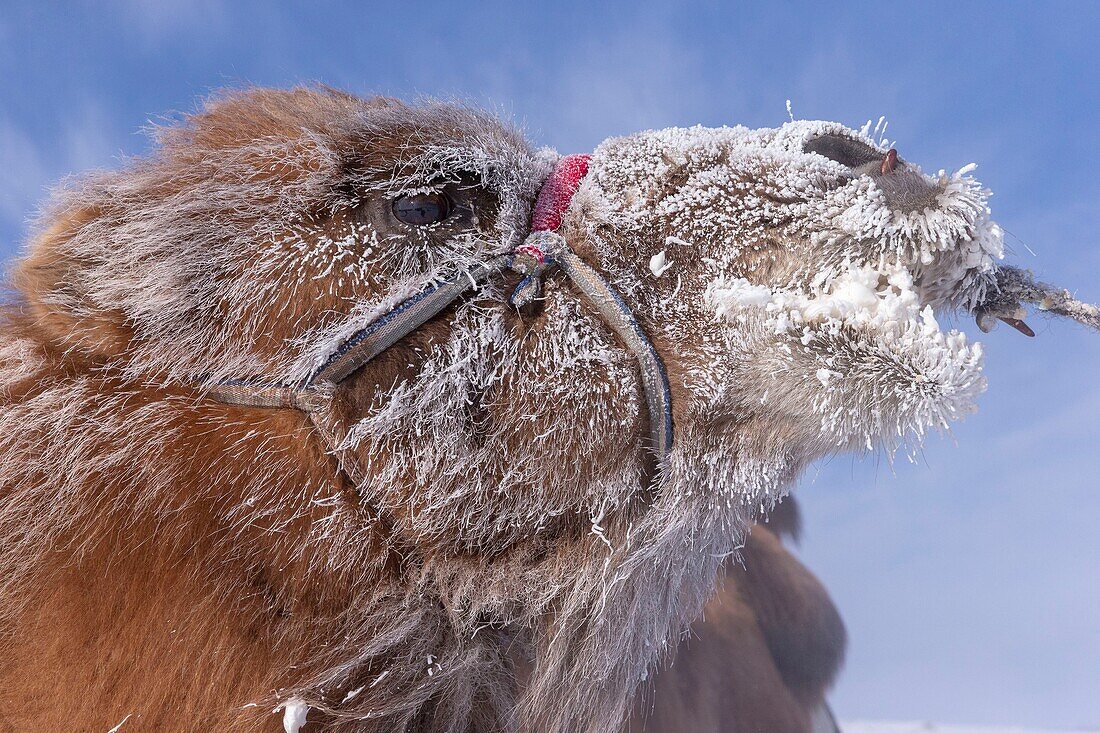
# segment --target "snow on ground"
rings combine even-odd
[[[925,722],[848,721],[840,724],[843,733],[1087,733],[1091,731],[1095,732],[1100,729],[1078,729],[1074,732],[1063,730],[1010,727],[971,726],[944,725]]]

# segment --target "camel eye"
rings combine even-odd
[[[852,138],[833,134],[826,134],[812,138],[805,143],[804,148],[805,152],[818,154],[854,169],[869,162],[879,161],[883,155],[870,146]]]
[[[406,224],[422,226],[441,222],[449,216],[453,208],[446,194],[435,192],[405,195],[395,199],[392,206],[393,212],[397,219]]]

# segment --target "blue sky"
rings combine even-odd
[[[25,235],[25,223],[49,185],[73,171],[117,165],[119,157],[148,150],[141,126],[192,107],[216,87],[320,81],[355,92],[454,97],[490,107],[521,122],[535,141],[568,152],[587,151],[606,136],[677,124],[782,124],[788,97],[797,117],[835,119],[855,126],[885,113],[902,155],[932,169],[978,162],[978,177],[996,192],[993,211],[1008,233],[1015,260],[1095,301],[1100,299],[1100,142],[1100,3],[921,2],[906,10],[888,3],[598,3],[571,0],[520,7],[518,3],[267,3],[161,2],[0,4],[0,258],[15,255]],[[847,620],[852,641],[847,667],[833,696],[840,716],[1038,725],[1100,726],[1100,497],[1095,490],[1100,476],[1100,335],[1037,319],[1034,341],[1003,327],[986,338],[989,388],[978,413],[945,437],[929,439],[917,463],[838,457],[810,472],[799,489],[807,520],[802,556],[826,582]]]

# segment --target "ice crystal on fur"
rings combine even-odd
[[[206,398],[204,385],[229,377],[295,385],[313,373],[347,338],[438,279],[509,251],[526,236],[532,202],[556,157],[485,114],[447,105],[359,99],[326,89],[228,94],[159,136],[156,152],[120,171],[95,174],[59,189],[14,279],[22,301],[9,309],[0,354],[3,568],[0,615],[16,646],[32,631],[24,609],[55,602],[59,619],[74,610],[48,593],[75,578],[105,578],[129,613],[95,616],[105,638],[128,634],[137,659],[96,658],[90,668],[111,681],[156,668],[165,708],[209,716],[212,695],[227,712],[209,727],[248,732],[280,701],[288,725],[337,731],[599,731],[617,730],[637,688],[712,592],[720,565],[808,464],[824,455],[917,437],[965,413],[981,386],[979,347],[939,328],[937,311],[971,307],[990,288],[1002,239],[970,170],[930,177],[903,159],[887,173],[882,142],[830,122],[791,122],[773,130],[674,128],[607,140],[596,149],[559,232],[622,296],[669,369],[675,446],[667,458],[651,454],[644,398],[633,356],[564,280],[550,275],[542,299],[520,312],[506,302],[513,280],[488,282],[339,385],[322,414],[228,406]],[[449,197],[454,214],[422,228],[395,219],[392,200],[414,190]],[[66,648],[106,648],[74,638]]]
[[[671,343],[687,344],[698,352],[687,383],[716,408],[731,401],[731,384],[741,382],[736,392],[783,394],[794,403],[814,406],[817,440],[836,447],[895,443],[908,434],[919,435],[967,412],[982,387],[979,346],[968,346],[960,333],[941,333],[932,310],[974,306],[993,282],[994,262],[1002,256],[1001,231],[990,219],[986,191],[969,176],[971,166],[951,175],[926,176],[914,165],[904,164],[903,177],[863,174],[869,168],[806,151],[812,140],[829,137],[843,140],[874,162],[886,152],[867,136],[832,123],[799,121],[771,130],[674,128],[604,142],[593,159],[594,174],[581,192],[589,219],[635,233],[643,258],[658,256],[668,241],[684,242],[700,251],[688,268],[680,268],[675,298],[669,285],[639,278],[631,252],[597,247],[605,262]],[[763,349],[772,368],[757,378],[745,379],[745,357]],[[808,392],[801,385],[828,382],[828,390]],[[603,230],[589,221],[586,229],[597,238]],[[787,381],[798,395],[792,399],[781,385]],[[650,231],[662,235],[650,245]]]
[[[826,389],[814,404],[822,417],[821,430],[843,445],[858,437],[870,451],[877,438],[890,445],[910,431],[921,437],[930,428],[946,428],[951,420],[974,410],[973,401],[983,389],[980,345],[968,345],[965,336],[957,331],[942,333],[931,306],[922,304],[908,269],[898,265],[883,272],[871,266],[857,267],[850,264],[837,277],[814,280],[810,294],[796,291],[773,291],[740,278],[729,283],[714,281],[705,296],[720,318],[744,322],[754,309],[763,309],[765,326],[805,347],[852,340],[863,367],[889,371],[907,358],[910,366],[859,385],[851,391],[865,395],[864,401],[854,404],[844,396],[844,387],[832,378],[860,378],[859,369],[852,369],[854,355],[830,349],[820,351],[822,366],[814,373]],[[860,409],[856,405],[875,405],[896,401],[899,415],[885,424],[878,408]],[[875,385],[889,384],[890,394],[883,394]],[[875,338],[860,338],[860,332],[873,331]]]
[[[299,733],[300,729],[306,724],[309,708],[302,700],[296,698],[292,698],[274,711],[276,712],[283,711],[282,722],[285,733]]]

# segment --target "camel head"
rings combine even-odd
[[[88,175],[59,191],[14,279],[43,339],[85,374],[107,374],[138,389],[174,389],[205,411],[205,424],[258,422],[270,406],[224,405],[214,398],[219,384],[280,388],[304,385],[365,329],[439,283],[469,274],[472,286],[443,310],[327,389],[304,431],[266,435],[271,451],[351,479],[345,498],[319,498],[323,518],[302,528],[293,552],[309,553],[316,574],[348,562],[368,534],[401,558],[363,568],[357,597],[389,622],[418,603],[432,604],[430,646],[413,623],[402,638],[446,669],[461,669],[474,645],[507,647],[522,663],[486,652],[477,664],[528,670],[512,692],[487,694],[450,676],[395,673],[343,703],[344,688],[364,687],[360,671],[396,663],[397,647],[331,649],[285,692],[336,717],[431,722],[442,731],[490,698],[501,721],[525,720],[532,730],[613,730],[629,709],[629,695],[706,599],[721,560],[735,552],[748,525],[777,500],[810,462],[834,452],[896,447],[965,415],[983,389],[981,346],[940,324],[952,313],[976,313],[985,327],[1000,318],[1019,323],[1019,300],[1059,295],[998,264],[1003,246],[983,189],[967,169],[931,175],[863,132],[826,122],[790,122],[774,129],[674,128],[609,139],[595,149],[556,230],[570,252],[608,287],[657,355],[667,379],[672,444],[664,454],[653,449],[651,409],[635,352],[571,279],[548,270],[538,296],[519,306],[508,299],[522,276],[505,268],[475,279],[477,267],[510,255],[527,240],[535,198],[559,159],[487,115],[444,104],[360,99],[325,89],[229,93],[178,125],[156,130],[156,151],[116,172]],[[267,450],[238,455],[239,472],[209,480],[260,482],[268,477]],[[382,585],[404,611],[377,612]]]

